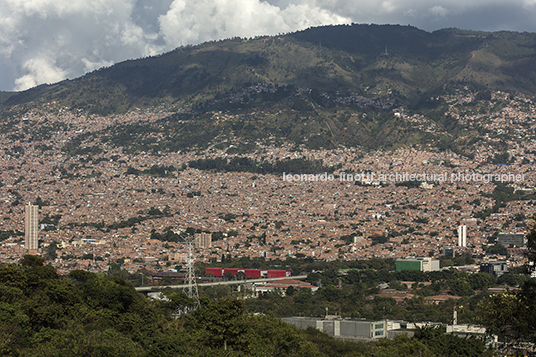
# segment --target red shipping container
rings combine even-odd
[[[291,275],[289,270],[268,270],[267,272],[267,276],[268,278],[287,277]]]
[[[245,273],[247,278],[259,278],[261,277],[261,273],[259,269],[245,269]]]
[[[205,274],[211,273],[216,277],[222,277],[223,275],[223,268],[206,268],[205,270]]]

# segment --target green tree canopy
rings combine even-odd
[[[517,292],[508,290],[502,293],[491,296],[480,303],[481,320],[486,327],[488,333],[497,335],[505,344],[505,350],[518,347],[524,342],[536,342],[536,296],[536,278],[527,278],[526,281],[521,285],[521,289]],[[528,258],[528,263],[526,266],[526,272],[529,273],[535,269],[534,264],[536,261],[536,229],[534,225],[527,236]]]

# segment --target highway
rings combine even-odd
[[[221,285],[236,285],[258,283],[266,282],[270,282],[287,279],[302,280],[306,279],[308,275],[299,275],[287,277],[269,278],[252,279],[240,280],[224,281],[205,283],[197,283],[198,287],[205,287]],[[135,287],[136,291],[144,293],[156,290],[160,290],[169,288],[174,289],[184,289],[188,287],[185,283],[180,285],[169,285],[155,286],[151,286]]]

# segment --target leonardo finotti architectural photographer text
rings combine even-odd
[[[283,181],[288,182],[329,182],[333,181],[348,182],[355,182],[372,183],[376,182],[385,183],[391,182],[391,183],[412,181],[425,182],[451,182],[449,183],[462,182],[489,183],[490,182],[521,182],[525,180],[525,174],[504,173],[498,174],[485,174],[473,172],[472,173],[460,172],[454,172],[450,173],[446,172],[429,174],[430,173],[410,173],[406,172],[386,173],[382,173],[378,174],[370,172],[362,173],[349,173],[341,172],[338,176],[325,172],[321,174],[291,174],[283,173]]]

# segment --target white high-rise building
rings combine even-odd
[[[195,239],[194,244],[195,242],[195,248],[211,248],[212,244],[212,238],[211,234],[205,233],[196,233],[195,235]]]
[[[458,246],[461,247],[466,247],[467,245],[467,226],[465,225],[460,225],[458,228]]]
[[[39,206],[33,205],[29,202],[25,207],[25,248],[28,250],[29,254],[36,254],[38,247],[38,225],[39,221],[38,214]]]

